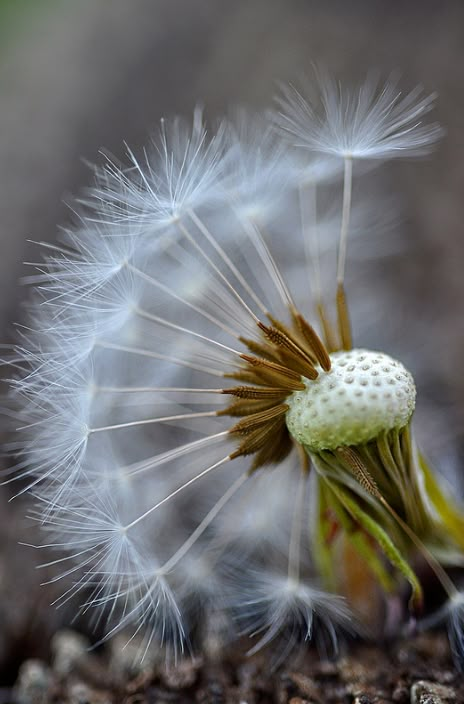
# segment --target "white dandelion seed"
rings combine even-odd
[[[344,599],[283,575],[252,572],[247,575],[248,583],[241,584],[242,596],[240,607],[240,620],[246,623],[244,631],[254,638],[256,644],[249,650],[250,654],[256,652],[276,639],[280,639],[273,663],[277,665],[284,661],[302,641],[309,640],[313,637],[313,631],[319,629],[317,636],[321,648],[336,654],[338,647],[337,628],[342,627],[349,632],[352,618]]]
[[[450,604],[448,620],[448,629],[451,648],[454,659],[460,670],[464,670],[464,593],[458,592],[452,599]]]
[[[47,536],[42,549],[55,553],[48,562],[67,583],[60,603],[74,598],[77,612],[95,612],[95,624],[109,636],[130,628],[144,658],[154,641],[180,651],[189,641],[213,631],[231,637],[234,618],[253,637],[253,651],[287,634],[284,657],[296,636],[337,645],[338,630],[352,630],[367,588],[387,601],[410,585],[410,611],[420,607],[423,589],[412,567],[418,555],[431,565],[451,599],[455,590],[439,561],[463,551],[460,509],[445,509],[441,488],[415,446],[410,427],[416,389],[404,367],[384,354],[353,349],[344,286],[344,265],[351,200],[352,158],[376,158],[424,152],[438,136],[438,128],[419,123],[432,102],[415,91],[401,99],[389,83],[377,98],[371,83],[354,94],[336,93],[332,82],[323,86],[324,116],[317,116],[295,93],[286,94],[291,113],[280,122],[321,158],[290,150],[263,118],[223,123],[211,135],[197,110],[191,127],[179,120],[162,125],[160,143],[124,169],[110,161],[96,173],[96,183],[83,202],[74,227],[63,232],[61,244],[46,248],[46,259],[29,281],[37,288],[13,363],[21,369],[12,383],[20,429],[12,448],[18,454],[16,473],[26,481],[36,500],[35,514]],[[335,247],[328,243],[328,220],[320,217],[319,191],[342,175],[334,156],[345,156],[344,198],[340,222],[336,318],[326,303],[321,269]],[[312,290],[317,323],[310,324]],[[308,274],[294,276],[295,260]]]
[[[109,158],[103,169],[96,169],[96,183],[82,202],[94,206],[97,222],[102,221],[113,228],[113,234],[124,234],[129,223],[135,223],[152,233],[161,230],[169,229],[171,225],[184,216],[187,211],[215,201],[221,189],[221,173],[223,166],[223,125],[210,139],[203,122],[202,110],[196,109],[191,127],[185,120],[177,118],[171,122],[162,120],[158,139],[144,153],[143,160],[138,160],[129,148],[128,152],[131,162],[130,168],[121,168]]]
[[[281,111],[274,117],[277,125],[288,134],[288,138],[294,146],[306,148],[311,152],[348,158],[381,160],[399,157],[422,155],[430,152],[432,146],[443,134],[442,128],[436,123],[424,124],[424,118],[434,105],[436,94],[424,95],[420,86],[405,94],[399,89],[397,80],[392,79],[382,86],[372,74],[357,90],[348,89],[337,82],[325,71],[315,72],[320,93],[308,100],[293,86],[285,87],[281,96],[277,100]]]
[[[436,94],[424,95],[419,87],[404,95],[394,79],[380,87],[378,80],[371,76],[355,91],[347,89],[335,81],[324,71],[317,71],[316,75],[320,92],[314,101],[308,100],[293,86],[284,88],[282,96],[277,99],[281,111],[275,115],[275,122],[287,135],[294,146],[306,149],[312,154],[344,158],[344,186],[341,231],[337,276],[339,284],[343,281],[344,276],[347,240],[350,220],[353,160],[382,160],[403,157],[419,156],[429,153],[432,146],[444,133],[437,123],[424,124],[423,118],[433,107]]]
[[[464,671],[464,594],[462,590],[454,593],[451,598],[446,601],[443,606],[430,616],[421,620],[418,625],[421,631],[445,625],[447,629],[450,644],[451,652],[454,662],[459,671]]]

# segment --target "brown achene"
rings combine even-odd
[[[224,376],[239,381],[240,385],[222,390],[223,394],[231,395],[235,399],[224,409],[217,414],[242,418],[230,428],[229,433],[240,438],[241,442],[236,450],[230,455],[231,460],[241,456],[255,455],[250,471],[254,471],[263,465],[280,462],[288,455],[295,443],[286,426],[285,415],[289,407],[284,401],[290,394],[305,389],[303,378],[314,380],[319,376],[318,366],[325,372],[330,371],[331,365],[329,353],[326,346],[314,329],[298,311],[292,308],[290,312],[292,323],[288,326],[269,315],[270,326],[258,321],[260,341],[244,338],[240,338],[251,354],[244,353],[239,356],[243,361],[242,370]]]

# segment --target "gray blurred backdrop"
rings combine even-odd
[[[464,2],[457,0],[201,0],[0,0],[0,326],[2,341],[12,340],[11,321],[21,319],[20,303],[24,293],[17,281],[25,272],[22,261],[37,258],[39,250],[27,242],[53,238],[69,217],[64,202],[92,180],[84,161],[101,161],[97,151],[102,147],[122,159],[125,139],[137,153],[162,116],[189,114],[200,100],[212,119],[234,105],[260,106],[270,104],[277,80],[294,80],[314,62],[324,65],[342,81],[362,80],[370,68],[378,69],[386,78],[395,69],[402,71],[405,88],[420,84],[439,93],[437,116],[448,133],[433,157],[422,163],[395,165],[394,175],[386,179],[387,188],[400,195],[406,219],[402,226],[410,245],[406,254],[393,264],[386,262],[382,271],[393,292],[387,318],[400,318],[408,346],[418,349],[425,369],[424,394],[450,409],[446,422],[431,423],[430,433],[459,435],[464,417],[464,331],[463,223],[464,217]],[[20,502],[0,511],[0,529],[10,542],[0,555],[0,618],[7,626],[0,635],[0,663],[13,662],[35,648],[31,633],[60,620],[45,606],[52,599],[42,594],[38,603],[34,585],[26,594],[23,584],[37,585],[40,580],[30,568],[33,556],[14,545],[21,527],[16,516],[25,512]],[[8,490],[1,489],[0,500],[3,508]],[[449,453],[459,454],[459,438]],[[36,613],[40,602],[44,613]]]

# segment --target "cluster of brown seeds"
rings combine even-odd
[[[228,431],[239,438],[240,444],[231,455],[231,459],[242,456],[255,455],[250,472],[266,464],[279,462],[287,456],[294,444],[285,422],[285,415],[289,408],[285,402],[289,394],[305,389],[303,378],[314,380],[319,375],[318,367],[327,373],[331,367],[330,356],[325,346],[313,328],[297,310],[291,310],[291,326],[287,326],[270,316],[270,326],[258,321],[260,340],[240,338],[251,354],[242,353],[243,370],[225,375],[244,384],[224,389],[223,393],[234,397],[233,402],[217,414],[242,418]]]

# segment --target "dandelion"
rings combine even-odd
[[[336,652],[339,632],[372,629],[390,603],[410,593],[404,610],[414,619],[422,608],[424,587],[415,568],[422,560],[434,572],[451,604],[458,593],[445,569],[463,558],[464,515],[446,494],[416,446],[411,426],[416,394],[413,377],[401,363],[382,352],[354,347],[345,291],[345,271],[354,159],[384,159],[425,153],[439,135],[438,127],[420,122],[434,100],[415,91],[402,98],[390,82],[377,94],[369,81],[354,94],[339,91],[329,80],[321,84],[323,112],[320,116],[293,90],[286,91],[278,124],[297,139],[291,147],[267,117],[241,115],[222,123],[211,137],[197,110],[191,128],[182,121],[162,124],[160,143],[124,169],[110,160],[96,172],[95,185],[81,203],[74,227],[64,232],[61,244],[51,247],[31,280],[37,288],[14,363],[22,370],[13,381],[21,429],[13,448],[18,454],[17,470],[37,502],[33,514],[48,537],[38,549],[58,554],[48,561],[67,582],[61,602],[76,598],[78,613],[93,611],[108,637],[132,626],[132,638],[142,638],[141,657],[157,642],[180,651],[218,623],[222,634],[249,633],[251,653],[281,637],[278,661],[300,640],[314,639]],[[328,306],[321,276],[322,264],[334,251],[323,240],[339,221],[335,306]],[[333,218],[335,185],[344,172],[341,216]],[[328,218],[320,206],[329,199]],[[400,633],[404,614],[394,624]]]

